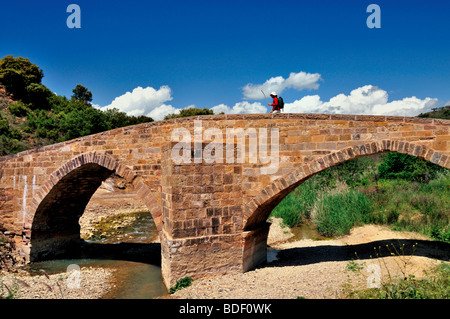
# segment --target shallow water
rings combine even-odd
[[[320,233],[317,229],[316,225],[312,223],[306,223],[290,228],[290,229],[294,236],[288,239],[288,242],[291,242],[303,240],[328,240],[328,238],[320,234]],[[268,246],[267,249],[267,264],[278,260],[277,254],[281,250]]]
[[[296,241],[308,239],[313,240],[323,240],[330,239],[326,237],[320,234],[320,233],[317,229],[316,225],[310,222],[308,222],[295,227],[291,228],[291,232],[295,235],[288,240],[291,241]]]
[[[107,299],[152,299],[167,294],[167,290],[163,283],[160,262],[160,245],[156,243],[150,243],[157,237],[157,231],[153,221],[148,212],[135,214],[136,220],[133,224],[123,227],[118,231],[111,232],[97,240],[88,240],[83,243],[81,252],[82,258],[54,260],[31,263],[27,268],[31,274],[41,274],[40,269],[44,270],[49,274],[65,272],[69,265],[76,264],[81,268],[86,267],[109,268],[115,270],[114,275],[115,287],[102,298]]]

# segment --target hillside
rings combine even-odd
[[[418,115],[418,117],[425,118],[431,118],[446,119],[450,119],[450,105],[440,108],[434,109],[431,111],[426,113],[422,113]]]
[[[103,111],[93,107],[91,103],[92,99],[92,92],[79,83],[72,91],[73,95],[69,98],[55,94],[42,83],[43,71],[36,65],[25,58],[20,57],[6,56],[0,60],[0,156],[11,154],[33,148],[56,143],[125,126],[154,121],[148,116],[129,116],[125,113],[115,109]]]

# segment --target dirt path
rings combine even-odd
[[[355,229],[348,235],[338,239],[322,241],[304,240],[292,242],[280,242],[275,240],[268,252],[268,263],[254,270],[241,274],[220,276],[195,280],[192,285],[173,294],[172,298],[221,298],[250,299],[257,298],[286,299],[302,297],[307,298],[343,298],[345,290],[349,287],[367,287],[367,279],[372,273],[367,271],[370,264],[379,265],[382,276],[392,275],[413,274],[418,278],[424,275],[424,270],[430,269],[440,264],[441,260],[432,257],[437,257],[449,261],[448,246],[441,247],[420,234],[393,231],[381,226],[367,225]],[[286,229],[275,225],[273,229],[281,233],[271,235],[273,240],[281,237],[290,238]],[[363,267],[361,272],[355,272],[348,269],[353,265],[359,265]],[[402,255],[402,244],[405,256],[398,256],[393,247]],[[391,251],[396,255],[391,257]],[[408,256],[412,252],[415,256]],[[402,266],[406,263],[406,269]]]

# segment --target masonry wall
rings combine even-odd
[[[162,167],[163,177],[162,182],[163,228],[162,253],[163,277],[169,287],[174,285],[177,280],[185,276],[198,277],[214,274],[220,274],[242,272],[243,247],[242,228],[242,204],[241,191],[242,169],[240,165],[228,164],[224,159],[223,164],[189,163],[174,164],[172,160],[172,150],[176,143],[168,143],[162,150]],[[188,148],[194,151],[194,144],[189,143]]]

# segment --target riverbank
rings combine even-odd
[[[426,272],[440,264],[441,260],[434,258],[440,256],[448,262],[449,252],[436,247],[425,236],[415,233],[393,231],[386,227],[371,225],[366,225],[352,230],[350,234],[337,239],[318,241],[306,239],[288,242],[274,242],[269,250],[269,262],[256,269],[244,273],[206,278],[194,280],[191,286],[180,290],[174,293],[170,298],[215,299],[267,299],[289,299],[293,298],[326,299],[346,298],[351,290],[367,288],[367,279],[374,272],[367,272],[368,266],[373,264],[379,267],[382,277],[403,275],[403,271],[418,278],[422,278]],[[405,256],[383,252],[383,256],[378,256],[373,247],[378,250],[380,245],[392,247],[400,242],[412,245],[419,243],[414,256]],[[355,267],[364,271],[355,272]],[[282,233],[287,234],[288,230],[284,229]],[[402,267],[406,263],[406,270]]]
[[[115,285],[114,275],[114,270],[105,268],[82,267],[79,271],[75,270],[69,272],[54,274],[47,274],[42,272],[38,275],[31,275],[23,270],[16,273],[8,273],[0,276],[0,297],[11,297],[15,299],[99,299],[110,291]]]

